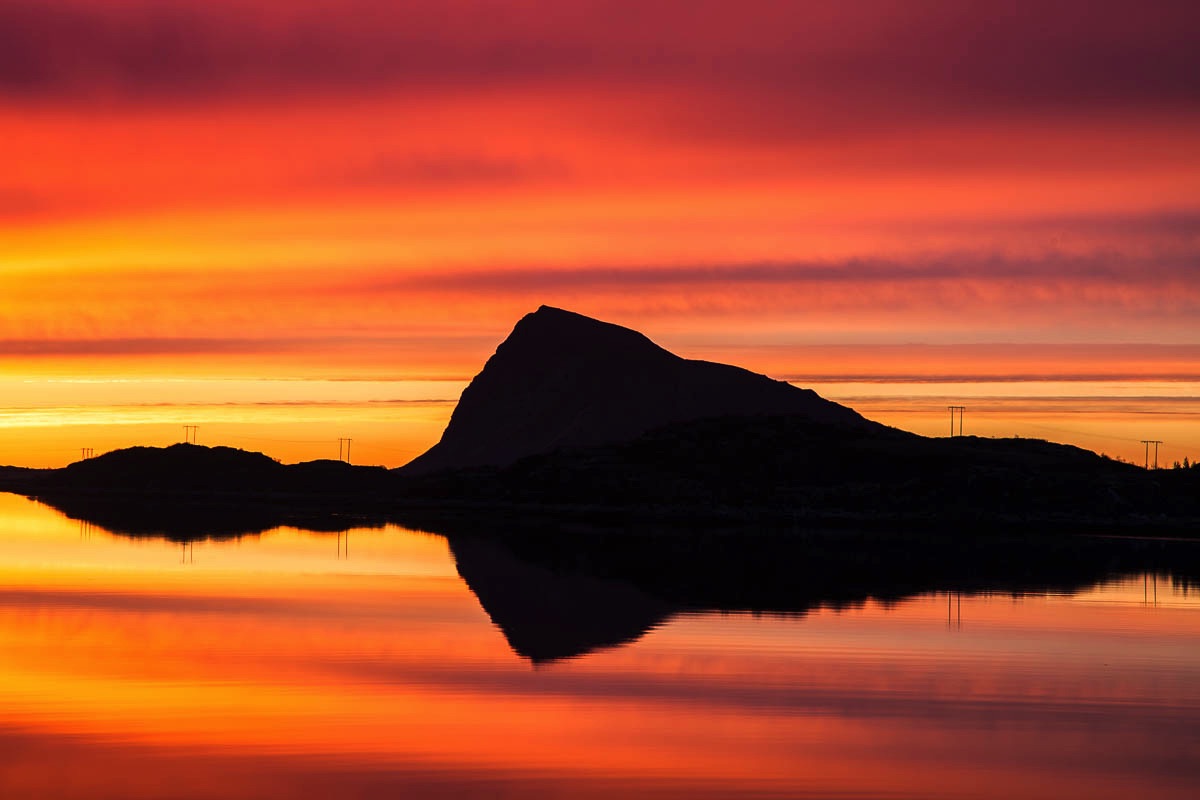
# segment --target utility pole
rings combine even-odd
[[[350,448],[352,439],[347,437],[339,438],[339,460],[343,460],[349,464],[350,463]],[[345,454],[343,458],[343,442],[344,444],[344,452]]]
[[[955,424],[957,414],[957,436],[963,435],[963,413],[965,410],[965,406],[947,406],[950,413],[950,436],[954,438],[956,428]]]
[[[1152,443],[1155,447],[1153,468],[1158,470],[1158,451],[1159,447],[1163,442],[1160,440],[1140,440],[1145,446],[1145,468],[1150,469],[1149,447]]]
[[[198,427],[197,425],[184,425],[183,427],[185,434],[184,443],[190,443],[195,444],[196,442]]]
[[[81,460],[91,459],[94,455],[94,448],[85,447],[81,449]]]

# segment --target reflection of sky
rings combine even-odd
[[[430,781],[454,796],[491,796],[503,787],[517,795],[640,796],[655,788],[673,796],[884,794],[918,797],[1190,796],[1196,781],[1197,716],[1200,709],[1200,598],[1156,580],[1158,605],[1137,578],[1071,596],[920,597],[887,606],[872,602],[795,617],[700,613],[679,616],[633,644],[534,669],[512,652],[458,577],[443,538],[393,529],[351,531],[348,555],[335,535],[282,529],[233,542],[196,542],[187,561],[171,542],[118,538],[11,495],[0,495],[0,742],[0,786],[44,788],[14,796],[87,797],[102,788],[129,796],[162,796],[138,781],[167,781],[179,797],[273,797],[336,779],[341,790],[388,797]],[[66,760],[74,766],[68,783],[52,765]]]
[[[84,582],[95,572],[102,576],[115,571],[141,582],[163,580],[162,575],[187,576],[179,586],[184,589],[194,580],[253,586],[255,570],[264,570],[275,580],[332,574],[377,575],[458,579],[444,538],[392,527],[362,528],[340,533],[317,533],[289,528],[279,528],[237,540],[191,542],[186,565],[181,566],[181,544],[154,538],[132,538],[116,535],[88,523],[72,520],[47,507],[34,504],[16,495],[0,493],[0,513],[4,546],[0,569],[18,574],[23,570],[77,573]],[[354,559],[343,558],[353,548]]]

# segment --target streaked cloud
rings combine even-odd
[[[0,88],[14,97],[187,98],[330,89],[364,91],[383,86],[471,87],[554,82],[688,87],[725,96],[725,107],[741,112],[715,121],[761,135],[770,116],[795,132],[813,115],[832,119],[849,110],[902,115],[969,110],[990,115],[1025,108],[1137,108],[1196,109],[1200,90],[1200,59],[1193,42],[1200,14],[1191,2],[1109,3],[1057,0],[1031,5],[976,5],[943,0],[924,2],[877,0],[838,5],[767,0],[730,4],[697,0],[599,1],[551,5],[527,0],[442,0],[399,4],[378,0],[212,3],[201,2],[10,0],[0,7],[0,30],[7,31],[0,57]],[[831,101],[823,110],[802,102],[820,97]],[[761,102],[769,97],[794,99],[774,108]]]
[[[859,287],[879,282],[895,283],[983,281],[987,282],[1016,281],[1027,283],[1055,280],[1154,286],[1181,284],[1200,292],[1199,251],[1149,257],[1119,253],[1106,253],[1079,255],[1051,253],[1022,257],[1003,253],[936,253],[899,258],[869,257],[832,261],[698,265],[650,265],[613,268],[577,267],[566,269],[499,269],[440,272],[434,275],[405,276],[369,282],[362,287],[371,291],[420,287],[428,289],[456,289],[473,288],[482,291],[507,291],[532,294],[579,286],[594,290],[729,284],[780,284],[787,285],[851,283]]]
[[[545,157],[524,159],[467,153],[443,153],[390,156],[382,154],[368,161],[362,161],[314,175],[306,183],[329,187],[451,189],[469,186],[518,186],[545,182],[567,176],[569,169],[562,163]]]

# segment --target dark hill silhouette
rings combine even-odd
[[[393,500],[396,477],[383,467],[353,466],[340,461],[322,460],[285,465],[260,453],[231,448],[180,443],[163,448],[139,447],[117,450],[54,470],[12,470],[0,467],[0,486],[38,499],[71,518],[89,521],[116,533],[137,536],[157,536],[179,541],[228,538],[256,534],[284,524],[331,532],[385,523],[379,509]]]
[[[668,424],[732,415],[789,414],[830,425],[879,428],[850,409],[820,398],[816,393],[734,366],[679,358],[636,331],[544,305],[520,321],[464,392],[439,443],[400,470],[411,475],[471,467],[508,465],[521,458],[563,448],[624,442]]]
[[[414,476],[406,488],[408,494],[448,505],[470,503],[482,508],[504,508],[523,513],[557,513],[598,520],[635,519],[686,519],[698,523],[791,520],[799,524],[901,524],[968,532],[981,527],[1008,528],[1035,524],[1046,529],[1094,530],[1103,526],[1133,535],[1167,529],[1191,536],[1200,530],[1200,470],[1148,470],[1104,458],[1077,447],[1030,439],[928,438],[890,429],[837,427],[793,415],[709,418],[655,429],[632,441],[610,445],[564,449],[519,460],[508,467]]]
[[[285,465],[261,453],[220,446],[214,447],[180,443],[165,447],[134,447],[113,451],[54,470],[32,470],[10,473],[8,482],[0,472],[0,480],[23,492],[53,497],[65,491],[98,494],[109,492],[180,495],[184,494],[212,496],[214,492],[229,495],[305,494],[313,497],[349,495],[359,499],[394,494],[395,477],[383,467],[353,466],[340,461],[322,460]]]
[[[165,448],[137,447],[113,451],[71,464],[59,472],[60,481],[76,486],[158,489],[232,489],[250,487],[274,488],[280,483],[285,467],[264,454],[227,447],[210,447],[180,443]]]

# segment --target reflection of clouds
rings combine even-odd
[[[280,529],[250,541],[198,545],[195,563],[180,567],[174,544],[97,536],[81,541],[75,526],[26,500],[0,494],[3,586],[0,590],[0,702],[6,711],[0,739],[0,781],[19,797],[161,796],[163,786],[181,786],[178,798],[336,796],[469,796],[501,786],[519,796],[613,797],[676,789],[681,797],[842,795],[891,796],[900,785],[913,796],[1027,797],[1032,784],[1049,796],[1104,796],[1118,772],[1120,792],[1134,786],[1157,797],[1189,797],[1197,778],[1195,717],[1200,710],[1200,663],[1193,657],[1200,619],[1194,590],[1159,580],[1158,597],[1175,608],[1143,606],[1141,577],[1089,588],[1080,595],[962,596],[962,630],[945,631],[945,598],[930,595],[796,615],[694,612],[674,618],[631,645],[532,670],[515,657],[456,574],[445,539],[398,529],[355,530],[350,562],[337,559],[335,536]],[[60,569],[69,551],[105,557]],[[74,793],[55,791],[65,758]],[[14,549],[13,515],[20,520],[24,544]],[[388,564],[385,574],[350,572]]]
[[[189,763],[205,776],[225,759],[252,754],[256,797],[271,797],[269,781],[284,785],[300,759],[315,776],[331,770],[342,792],[368,773],[376,790],[386,776],[400,787],[444,763],[473,790],[499,775],[511,787],[519,774],[571,774],[573,790],[588,786],[601,760],[608,792],[620,780],[689,787],[686,796],[743,796],[760,781],[772,793],[829,780],[822,796],[845,793],[849,775],[877,775],[922,797],[948,788],[982,797],[976,775],[986,769],[996,797],[1015,796],[1030,781],[1092,794],[1110,784],[1112,772],[1093,768],[1098,753],[1123,779],[1172,797],[1196,778],[1195,760],[1181,756],[1196,744],[1197,666],[1185,647],[1194,637],[1189,618],[1098,604],[1099,588],[1080,606],[1068,598],[963,597],[964,632],[946,633],[940,596],[797,618],[702,614],[669,623],[633,646],[533,671],[518,664],[463,592],[431,596],[420,584],[392,582],[388,597],[372,596],[372,587],[349,580],[309,590],[309,597],[261,572],[253,580],[261,595],[247,598],[189,598],[168,592],[131,601],[84,590],[85,606],[47,605],[36,620],[13,594],[13,613],[0,613],[0,634],[25,644],[0,665],[10,721],[23,729],[0,736],[21,746],[22,762],[45,767],[73,749],[103,746],[120,769],[99,763],[71,775],[77,786],[92,781],[110,791],[138,772],[119,761],[131,749],[145,770],[174,772]],[[523,797],[547,788],[542,778]]]
[[[0,587],[0,607],[36,607],[48,609],[67,609],[117,613],[206,614],[218,613],[230,615],[267,616],[286,614],[302,615],[316,609],[306,609],[302,603],[279,598],[236,596],[171,595],[158,593],[144,594],[131,592],[68,590],[14,589]]]

